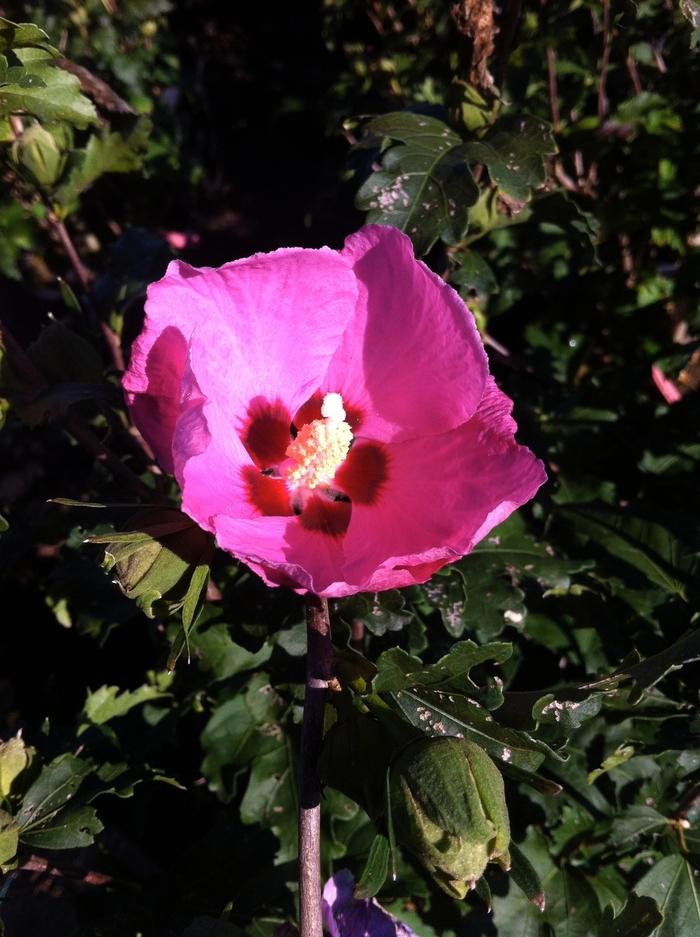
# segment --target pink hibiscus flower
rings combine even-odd
[[[154,449],[164,470],[173,472],[182,489],[182,510],[215,536],[219,545],[247,564],[268,583],[328,597],[388,589],[426,581],[437,569],[463,556],[498,523],[533,496],[546,477],[541,461],[515,442],[510,400],[496,388],[471,314],[455,292],[413,256],[411,241],[395,228],[369,225],[350,237],[342,251],[286,248],[212,268],[196,269],[179,261],[171,263],[164,278],[149,287],[144,330],[134,345],[124,385],[134,421]]]

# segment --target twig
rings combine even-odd
[[[640,94],[643,91],[636,63],[632,55],[628,54],[626,61],[626,66],[636,94]]]
[[[610,5],[609,0],[603,0],[603,27],[604,41],[599,78],[598,97],[598,116],[601,120],[609,110],[609,102],[606,93],[606,81],[611,49],[610,16]]]
[[[49,220],[61,243],[84,293],[89,296],[91,287],[91,274],[82,262],[72,239],[64,223],[52,213],[49,216]],[[125,370],[125,362],[122,352],[119,338],[106,322],[100,321],[99,326],[108,347],[115,368],[121,372]]]
[[[88,293],[90,286],[90,273],[83,264],[80,258],[70,235],[63,221],[59,220],[55,215],[51,214],[49,220],[61,243],[72,267],[84,292]]]
[[[360,619],[353,619],[351,625],[351,638],[350,643],[353,648],[361,653],[362,653],[364,648],[365,626],[364,622]]]
[[[325,697],[332,671],[333,660],[327,600],[309,594],[306,607],[307,623],[307,670],[299,772],[300,805],[299,816],[299,885],[300,907],[300,937],[322,937],[320,846],[320,808],[321,786],[317,770],[317,764],[322,743]]]
[[[555,132],[559,131],[561,125],[558,101],[558,91],[556,71],[556,55],[554,51],[551,47],[547,47],[546,53],[551,117],[553,126]]]

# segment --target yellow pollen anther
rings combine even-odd
[[[315,420],[301,427],[296,438],[286,450],[286,454],[291,461],[284,470],[284,476],[290,488],[306,487],[310,489],[329,484],[347,455],[353,438],[351,428],[345,420],[346,415],[340,393],[325,394],[321,410],[324,419]]]

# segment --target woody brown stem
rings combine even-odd
[[[332,671],[333,658],[327,600],[310,594],[306,603],[307,633],[307,669],[299,771],[299,885],[300,907],[300,937],[322,937],[320,845],[321,847],[320,812],[321,785],[317,768],[323,735],[325,697]]]

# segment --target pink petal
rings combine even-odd
[[[230,430],[245,432],[251,403],[257,398],[282,404],[291,414],[317,390],[355,308],[357,289],[349,263],[334,251],[324,247],[320,250],[285,249],[236,261],[217,269],[192,267],[180,261],[171,262],[164,278],[149,287],[144,330],[133,347],[130,365],[123,382],[135,421],[155,450],[164,469],[172,470],[171,442],[179,410],[180,386],[189,347],[190,366],[204,395],[229,414]]]
[[[347,239],[342,255],[353,265],[360,292],[355,317],[350,323],[321,387],[324,392],[339,392],[363,412],[361,435],[369,439],[395,441],[443,433],[464,423],[474,413],[483,393],[487,372],[487,359],[472,316],[456,292],[423,264],[415,260],[410,239],[394,228],[375,225],[364,228]]]
[[[231,428],[244,433],[251,404],[258,399],[283,406],[291,414],[317,390],[355,307],[356,285],[347,263],[336,253],[326,248],[319,250],[286,249],[227,264],[217,270],[204,269],[182,284],[187,286],[179,295],[202,313],[192,338],[190,357],[192,369],[205,396],[230,415]],[[169,290],[168,301],[175,301]]]
[[[526,448],[518,445],[514,438],[515,424],[510,415],[512,403],[489,378],[485,395],[474,417],[466,424],[440,436],[388,444],[389,474],[378,499],[372,504],[354,503],[349,529],[344,541],[346,560],[343,579],[357,589],[392,588],[427,579],[437,568],[466,554],[497,524],[532,497],[546,478],[543,464]]]
[[[179,411],[180,383],[187,359],[188,339],[178,325],[188,328],[173,317],[174,324],[157,325],[147,319],[144,330],[132,346],[130,366],[123,378],[123,384],[134,422],[144,437],[151,445],[162,468],[167,472],[173,472],[172,438]]]
[[[657,388],[666,402],[670,405],[678,402],[682,399],[682,395],[674,381],[668,378],[657,365],[652,365],[651,370],[652,378]]]
[[[232,430],[228,414],[215,403],[205,398],[189,365],[187,365],[181,380],[180,412],[173,435],[174,473],[182,489],[182,509],[202,527],[213,532],[215,515],[226,513],[236,516],[253,517],[262,513],[251,498],[248,472],[260,473],[236,432]]]
[[[342,595],[345,584],[337,581],[342,574],[343,559],[342,538],[330,536],[323,532],[306,530],[300,522],[300,517],[279,517],[233,518],[221,515],[214,519],[216,539],[219,545],[247,564],[270,585],[287,585],[299,592],[310,591],[320,595]]]

